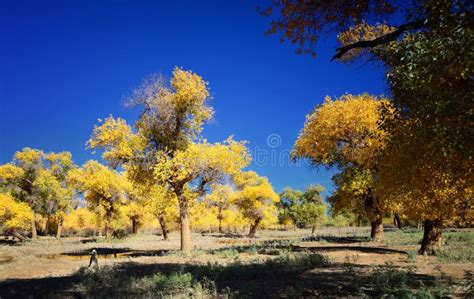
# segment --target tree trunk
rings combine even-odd
[[[250,227],[250,231],[249,232],[248,237],[254,237],[256,233],[257,229],[258,226],[261,220],[261,218],[257,218],[254,222]]]
[[[112,218],[112,213],[111,211],[107,211],[105,215],[105,235],[107,240],[111,239],[112,233],[112,231],[110,227],[110,223]]]
[[[26,238],[22,236],[22,235],[17,232],[13,232],[12,235],[17,238],[21,241],[25,241],[26,239]]]
[[[189,204],[182,194],[179,194],[178,198],[179,202],[180,223],[181,229],[180,228],[181,238],[181,251],[186,254],[190,254],[191,250],[190,225],[189,214]]]
[[[138,232],[138,226],[137,221],[135,217],[133,217],[131,218],[132,226],[132,233],[136,235]]]
[[[62,217],[58,217],[57,228],[56,234],[56,238],[59,239],[61,238],[62,227],[62,223],[63,223]]]
[[[166,222],[163,216],[159,216],[158,218],[164,240],[168,240],[168,232],[166,226]]]
[[[383,240],[384,234],[383,228],[382,217],[376,217],[376,219],[372,221],[371,222],[371,237],[373,241],[379,242]]]
[[[37,231],[36,224],[37,216],[36,212],[33,212],[32,229],[32,237],[30,238],[35,239],[37,239]]]
[[[223,217],[222,212],[223,209],[220,205],[218,208],[218,231],[221,235],[223,232],[222,225],[222,221]]]
[[[399,214],[395,212],[394,215],[394,219],[393,217],[394,223],[394,225],[398,227],[398,229],[402,229],[402,224]]]
[[[424,223],[424,233],[423,238],[420,250],[417,252],[420,254],[437,255],[437,250],[441,248],[442,242],[442,220],[425,220]]]
[[[314,225],[312,228],[312,235],[314,235],[316,227]]]
[[[109,226],[108,222],[106,222],[105,225],[105,236],[107,240],[111,239],[112,233],[112,231]]]

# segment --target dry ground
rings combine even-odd
[[[301,279],[308,279],[315,282],[313,289],[308,291],[306,286],[304,296],[315,297],[322,295],[351,295],[354,291],[353,284],[359,278],[369,276],[377,266],[385,266],[389,264],[398,269],[406,269],[424,279],[433,281],[439,279],[451,282],[461,281],[470,272],[474,272],[474,265],[471,261],[453,262],[441,262],[435,257],[414,257],[413,253],[420,245],[414,244],[389,246],[367,240],[368,228],[328,228],[317,231],[314,235],[325,236],[302,239],[311,235],[310,230],[280,231],[260,231],[257,238],[252,238],[214,234],[193,234],[194,253],[188,257],[179,254],[179,233],[171,233],[169,240],[165,241],[160,236],[145,234],[107,242],[105,240],[80,237],[70,237],[59,240],[43,237],[34,242],[14,243],[4,241],[0,246],[0,298],[25,296],[29,294],[41,296],[49,293],[48,288],[53,284],[64,283],[64,287],[56,289],[55,294],[68,290],[69,281],[80,268],[88,265],[90,251],[94,249],[98,250],[100,267],[112,266],[126,268],[140,275],[160,271],[168,266],[174,269],[181,267],[205,267],[210,264],[228,265],[238,261],[245,265],[258,264],[282,254],[280,251],[265,250],[261,245],[276,240],[294,240],[291,251],[315,252],[320,253],[327,257],[331,266],[301,272]],[[256,251],[238,250],[233,249],[256,247]],[[20,284],[25,289],[21,291],[17,289]],[[249,291],[246,295],[257,295]]]

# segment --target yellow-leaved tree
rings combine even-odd
[[[75,233],[81,235],[87,235],[91,234],[95,235],[97,228],[97,216],[87,208],[80,207],[80,208],[75,209],[65,216],[64,221],[64,226],[63,224],[65,230],[71,233]]]
[[[443,227],[451,225],[462,217],[465,223],[473,223],[474,219],[472,212],[474,208],[474,190],[473,186],[474,176],[472,161],[459,155],[445,155],[443,149],[434,144],[423,134],[419,128],[420,123],[415,120],[399,120],[396,130],[381,160],[380,166],[380,176],[377,182],[377,188],[388,200],[398,203],[403,213],[410,218],[424,223],[424,233],[419,252],[421,254],[436,255],[442,244],[442,231]]]
[[[210,207],[216,208],[216,217],[218,221],[218,229],[219,233],[223,233],[223,229],[222,224],[224,220],[225,222],[226,211],[232,203],[232,199],[233,193],[232,187],[228,184],[217,184],[212,187],[212,193],[208,194],[205,199],[206,204]]]
[[[354,95],[347,94],[333,101],[328,97],[307,117],[305,125],[294,145],[293,154],[294,158],[308,158],[313,165],[336,166],[341,172],[333,178],[337,187],[335,194],[329,199],[336,211],[346,209],[356,213],[362,214],[368,218],[372,227],[371,235],[374,240],[383,240],[383,216],[393,210],[394,206],[384,201],[375,188],[373,178],[378,176],[379,155],[384,148],[390,136],[381,126],[387,117],[393,116],[394,110],[387,99],[374,97],[368,94]]]
[[[273,189],[267,178],[260,176],[252,170],[235,175],[233,179],[236,186],[237,190],[233,195],[233,202],[240,210],[245,219],[250,223],[249,237],[254,237],[259,226],[262,224],[266,226],[276,223],[277,221],[278,212],[275,204],[279,202],[279,196]]]
[[[4,231],[11,231],[11,234],[21,240],[25,239],[17,230],[25,230],[30,228],[33,220],[33,212],[29,206],[25,203],[17,201],[11,194],[7,193],[0,193],[0,228]]]
[[[75,185],[78,190],[83,193],[89,207],[99,218],[104,220],[106,238],[110,238],[112,233],[111,224],[113,218],[119,215],[119,209],[120,205],[124,204],[127,198],[126,196],[127,192],[130,188],[130,185],[126,178],[96,161],[90,160],[83,165],[80,169],[76,169],[70,172],[68,176],[68,180]]]
[[[244,143],[229,139],[222,143],[210,144],[201,138],[202,126],[213,117],[213,110],[207,103],[210,97],[207,84],[199,75],[176,67],[169,83],[158,75],[147,80],[131,96],[129,105],[141,107],[140,116],[135,125],[136,131],[132,130],[123,120],[109,118],[100,126],[95,128],[89,144],[90,148],[105,148],[104,157],[111,166],[121,166],[126,170],[128,178],[135,184],[139,184],[149,189],[156,185],[166,189],[165,194],[172,192],[178,201],[181,230],[181,250],[187,252],[191,251],[189,220],[189,206],[191,201],[206,194],[208,186],[238,172],[251,162]]]
[[[59,238],[61,235],[61,227],[65,212],[71,206],[73,201],[74,189],[68,183],[66,179],[69,172],[75,167],[70,152],[52,153],[46,154],[40,150],[28,148],[22,150],[15,153],[13,162],[0,166],[0,189],[7,191],[17,200],[25,203],[33,210],[33,219],[31,227],[33,239],[37,238],[37,221],[38,215],[45,216],[53,216],[57,218],[58,227],[55,235]]]

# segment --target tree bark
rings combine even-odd
[[[314,235],[316,227],[314,226],[312,226],[312,235]]]
[[[380,216],[381,217],[376,217],[376,219],[372,221],[371,222],[371,237],[373,241],[379,242],[383,240],[384,234],[383,228],[382,217]]]
[[[441,248],[442,242],[442,220],[424,220],[424,233],[423,238],[420,250],[417,252],[420,254],[435,255],[437,254],[437,250]]]
[[[13,232],[12,235],[17,238],[21,241],[25,241],[26,239],[26,238],[22,236],[22,235],[17,232]]]
[[[181,193],[178,197],[179,203],[180,222],[181,230],[180,228],[181,238],[181,248],[180,248],[183,253],[188,254],[191,252],[191,242],[190,231],[189,208],[189,204],[182,194]]]
[[[111,239],[112,233],[112,231],[109,226],[108,222],[106,222],[105,225],[105,236],[107,240]]]
[[[254,237],[255,235],[259,224],[262,219],[261,218],[257,218],[254,222],[250,227],[250,231],[249,232],[248,237]]]
[[[168,232],[166,226],[166,222],[163,216],[159,216],[158,218],[164,240],[168,240]]]
[[[218,211],[218,231],[221,235],[223,233],[222,224],[223,215],[222,214],[222,207],[219,206]]]
[[[56,234],[56,238],[59,239],[61,238],[62,229],[62,225],[63,221],[62,217],[58,217],[57,228]]]
[[[398,229],[402,229],[402,224],[399,214],[395,212],[394,215],[394,219],[393,217],[394,223],[394,225],[398,227]]]
[[[36,238],[37,240],[37,231],[36,224],[37,216],[36,212],[33,212],[32,229],[32,236],[31,238],[35,240]]]
[[[112,218],[112,213],[111,211],[107,211],[105,215],[105,235],[107,240],[109,240],[110,239],[112,235],[112,231],[110,227],[110,223]]]
[[[135,217],[133,217],[131,218],[132,226],[132,233],[136,235],[138,232],[138,226],[137,221]]]

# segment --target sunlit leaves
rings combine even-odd
[[[378,99],[368,94],[354,95],[347,94],[336,100],[326,97],[325,102],[314,110],[307,118],[305,125],[294,146],[293,156],[300,158],[308,158],[316,164],[344,166],[349,163],[371,167],[378,152],[384,147],[387,137],[387,133],[381,129],[382,115],[381,117],[382,107],[389,107],[389,111],[393,112],[387,99]]]
[[[277,219],[275,203],[279,202],[279,196],[273,189],[267,178],[259,176],[254,171],[249,171],[235,176],[235,179],[238,185],[238,189],[234,194],[233,203],[238,207],[245,218],[251,221],[254,221],[258,219],[266,220],[271,223],[276,221]]]
[[[18,229],[28,229],[31,225],[33,218],[33,213],[30,207],[25,203],[19,202],[13,198],[14,197],[7,193],[0,193],[0,228],[13,230]]]

